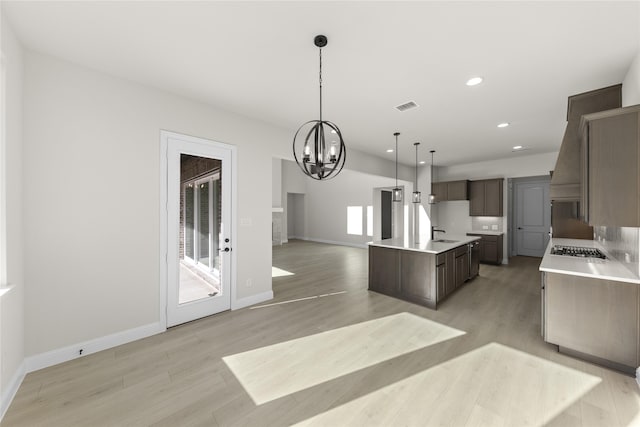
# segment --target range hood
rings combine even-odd
[[[568,98],[567,119],[567,125],[551,180],[550,187],[550,199],[558,201],[579,201],[581,197],[581,144],[579,132],[579,126],[582,115],[613,109],[621,107],[622,101],[621,90],[622,84],[611,86],[571,96]]]

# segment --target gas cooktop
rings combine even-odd
[[[572,256],[577,257],[606,259],[606,257],[599,249],[586,247],[569,246],[559,245],[554,245],[551,250],[552,255]]]

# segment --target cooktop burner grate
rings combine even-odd
[[[556,255],[569,256],[591,258],[595,258],[606,259],[606,257],[599,249],[593,248],[572,246],[554,245],[551,250],[551,254]]]

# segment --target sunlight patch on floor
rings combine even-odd
[[[348,292],[346,291],[335,292],[331,293],[316,295],[288,300],[272,303],[255,306],[249,308],[250,310],[281,305],[310,300],[315,299],[322,298],[330,296],[345,294]]]
[[[272,266],[272,278],[278,277],[282,277],[295,275],[295,273],[284,270],[274,266]]]
[[[550,421],[601,382],[600,378],[528,354],[497,343],[491,343],[456,358],[433,367],[303,421],[296,425],[351,425],[370,425],[373,419],[376,425],[439,425],[472,426],[481,425],[504,426],[541,426]]]
[[[401,313],[384,317],[249,351],[224,357],[224,361],[232,371],[256,404],[259,405],[331,380],[399,356],[465,334],[464,332],[409,313]]]

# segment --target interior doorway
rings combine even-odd
[[[393,228],[393,214],[392,195],[391,191],[384,190],[380,192],[381,196],[381,239],[388,239],[392,238]]]
[[[232,173],[234,150],[232,146],[198,138],[162,131],[161,143],[163,155],[163,181],[161,206],[162,242],[161,254],[163,267],[160,275],[166,273],[166,293],[160,303],[165,305],[167,326],[173,326],[223,311],[231,308],[233,254],[231,250],[233,241],[232,216]]]
[[[301,193],[287,193],[287,239],[305,239],[306,234],[305,231],[305,194]]]
[[[512,214],[509,222],[512,226],[511,255],[542,257],[548,244],[551,221],[551,208],[549,194],[550,177],[546,176],[534,176],[536,177],[516,178],[511,180],[510,188],[512,204]]]

